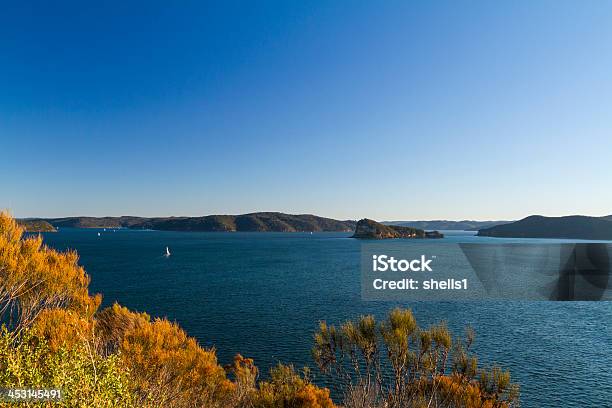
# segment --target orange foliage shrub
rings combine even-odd
[[[234,405],[240,407],[245,407],[252,406],[252,401],[256,388],[256,384],[258,373],[258,369],[255,365],[253,359],[243,357],[242,355],[238,354],[234,357],[233,364],[226,366],[225,368],[228,373],[233,376],[235,387],[233,401]]]
[[[0,212],[0,320],[7,322],[16,333],[32,325],[41,313],[48,309],[60,308],[72,311],[84,317],[91,317],[99,307],[101,296],[90,296],[88,292],[89,277],[77,263],[78,259],[76,252],[72,251],[61,253],[42,245],[42,238],[38,236],[23,237],[24,230],[5,212]]]
[[[107,352],[117,348],[125,365],[129,368],[135,389],[142,403],[156,406],[177,407],[206,406],[206,407],[227,406],[232,397],[235,386],[226,376],[225,371],[217,362],[215,350],[206,350],[199,346],[195,339],[189,337],[179,326],[164,319],[156,319],[151,321],[148,315],[133,312],[116,304],[104,310],[97,317],[98,331],[102,346]]]
[[[317,387],[295,372],[292,366],[279,365],[271,370],[271,380],[260,382],[259,388],[253,397],[252,404],[255,408],[333,408],[334,405],[328,389]]]
[[[94,321],[90,318],[85,318],[72,311],[58,308],[47,309],[42,312],[32,326],[32,334],[45,338],[49,347],[52,351],[56,351],[62,348],[70,349],[74,345],[84,342],[93,342],[93,331]]]

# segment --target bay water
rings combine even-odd
[[[228,364],[236,353],[253,358],[263,374],[279,362],[312,367],[317,381],[325,384],[311,357],[312,337],[320,320],[335,325],[368,313],[382,320],[393,307],[411,307],[421,327],[445,320],[455,335],[461,335],[467,325],[473,326],[477,335],[474,349],[483,365],[497,363],[511,371],[513,379],[521,385],[521,404],[526,407],[612,407],[612,302],[487,301],[411,302],[362,301],[360,286],[360,242],[343,233],[215,233],[63,228],[59,232],[43,234],[45,243],[60,250],[73,249],[78,251],[81,263],[91,277],[90,291],[104,294],[103,307],[117,302],[132,309],[175,321],[204,346],[216,348],[220,364]],[[432,240],[432,245],[447,243],[489,243],[570,242],[561,240],[506,239],[477,237],[471,232],[447,232],[445,239]],[[166,245],[173,255],[164,257]]]

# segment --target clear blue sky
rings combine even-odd
[[[171,2],[23,2],[0,6],[0,208],[8,208],[17,216],[120,215],[197,215],[259,211],[313,213],[336,218],[415,219],[516,219],[527,215],[612,214],[612,2],[600,1],[455,1],[443,2],[373,1],[183,2],[174,8]]]

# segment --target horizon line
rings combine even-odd
[[[295,213],[279,211],[256,211],[232,214],[228,213],[213,213],[201,215],[158,215],[154,216],[132,215],[77,215],[55,216],[30,216],[16,217],[12,215],[12,210],[4,209],[0,211],[7,212],[17,219],[46,219],[77,218],[119,218],[123,217],[146,218],[201,218],[211,216],[236,216],[256,214],[283,214],[296,216],[307,215],[342,221],[357,221],[366,217],[347,218],[339,217],[340,218],[319,215],[314,213]],[[410,221],[429,222],[437,221],[438,222],[444,221],[453,222],[497,222],[504,221],[511,222],[521,220],[528,217],[535,216],[541,216],[551,218],[578,216],[597,218],[610,217],[612,213],[601,215],[572,214],[562,215],[544,215],[540,213],[534,213],[518,218],[513,217],[509,218],[504,217],[484,219],[470,218],[455,219],[443,218],[418,218],[420,217],[407,218],[397,217],[382,219],[378,222],[406,222]]]

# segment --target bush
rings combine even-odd
[[[42,245],[42,238],[38,236],[23,237],[24,230],[6,213],[0,211],[0,321],[7,322],[12,332],[16,335],[22,330],[32,325],[39,315],[47,309],[58,308],[72,311],[84,317],[90,317],[96,312],[101,300],[101,295],[90,296],[88,292],[89,277],[77,263],[78,259],[76,252],[72,251],[61,253]]]
[[[38,336],[30,329],[23,330],[17,339],[4,326],[0,335],[0,385],[5,388],[61,388],[63,395],[62,402],[52,404],[59,407],[134,407],[135,398],[129,388],[129,372],[122,366],[119,356],[115,355],[104,358],[93,352],[92,345],[84,341],[69,347],[52,348],[44,338]],[[22,406],[38,406],[33,403],[27,403]]]
[[[225,370],[218,364],[214,350],[206,350],[202,348],[177,325],[164,319],[156,319],[151,321],[148,315],[131,312],[127,309],[116,304],[97,315],[97,323],[103,352],[119,352],[123,363],[131,373],[132,385],[141,405],[148,406],[182,407],[203,406],[209,407],[220,406],[227,406],[231,400],[235,385],[226,378]]]
[[[506,408],[518,406],[518,386],[510,382],[510,374],[495,366],[490,370],[478,368],[477,358],[469,353],[474,339],[474,332],[468,328],[466,341],[453,340],[445,324],[434,325],[427,329],[419,328],[411,311],[397,308],[390,313],[386,321],[378,323],[373,316],[363,316],[357,322],[349,321],[337,329],[322,322],[315,336],[314,358],[320,369],[334,380],[343,383],[345,391],[344,404],[347,408],[368,407],[466,407],[492,407]]]
[[[254,394],[252,400],[252,406],[258,408],[333,408],[334,406],[329,394],[329,390],[316,387],[308,379],[308,374],[302,376],[295,372],[293,367],[280,364],[270,371],[271,380],[260,382],[259,388]]]

